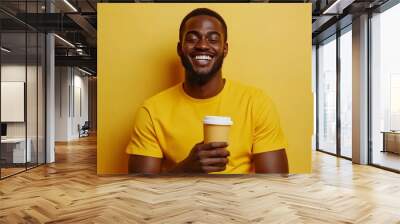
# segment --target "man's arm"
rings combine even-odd
[[[253,155],[253,160],[255,168],[255,172],[258,173],[285,173],[285,174],[289,172],[288,166],[288,162],[286,154],[285,149],[280,149],[273,151],[254,154]]]
[[[174,167],[167,172],[169,173],[205,173],[216,172],[225,170],[227,165],[228,161],[227,157],[230,155],[226,148],[229,145],[225,142],[214,142],[206,144],[202,142],[195,145],[192,149],[187,158],[179,163]],[[161,173],[162,158],[137,155],[130,155],[129,160],[129,173],[152,174],[157,174]]]
[[[159,158],[146,156],[136,155],[130,155],[129,160],[129,173],[150,174],[159,174],[161,171],[161,166],[162,160]]]

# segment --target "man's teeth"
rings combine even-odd
[[[212,58],[210,56],[206,55],[199,55],[194,57],[196,58],[194,59],[199,60],[211,60]]]

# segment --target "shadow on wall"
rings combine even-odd
[[[161,68],[165,68],[161,70],[167,71],[167,73],[163,75],[159,75],[160,81],[159,79],[156,84],[151,78],[147,85],[157,86],[158,91],[155,92],[148,96],[144,96],[142,101],[139,105],[143,104],[145,100],[159,93],[184,81],[184,69],[178,56],[174,58],[170,58],[170,60],[166,60],[163,58],[158,61]],[[125,146],[127,146],[130,140],[131,135],[132,131],[133,125],[131,125],[129,135],[126,135],[125,140]],[[123,148],[126,164],[128,164],[129,155],[125,154],[125,148]]]
[[[174,85],[175,85],[184,80],[184,69],[182,65],[180,60],[171,60],[169,63],[169,73],[167,76],[167,83],[170,83],[172,87]]]

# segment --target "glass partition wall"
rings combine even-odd
[[[22,22],[6,12],[0,11],[0,39],[1,51],[0,62],[1,70],[0,77],[1,85],[0,87],[1,93],[0,117],[1,123],[0,166],[0,179],[4,178],[37,166],[41,164],[45,163],[45,57],[45,34]],[[18,6],[22,12],[36,13],[43,9],[39,6],[42,1],[19,1]]]

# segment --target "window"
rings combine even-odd
[[[372,144],[371,163],[377,165],[396,170],[400,170],[400,82],[400,65],[399,61],[400,43],[400,30],[397,28],[400,20],[400,4],[399,4],[379,14],[374,14],[371,20],[371,69],[372,67],[371,76],[371,130]]]
[[[340,148],[340,154],[345,157],[352,158],[352,38],[351,25],[342,32],[340,39],[340,123],[340,140],[341,145]]]
[[[336,36],[333,36],[323,43],[319,45],[318,50],[318,113],[318,149],[324,151],[332,153],[336,153]]]

